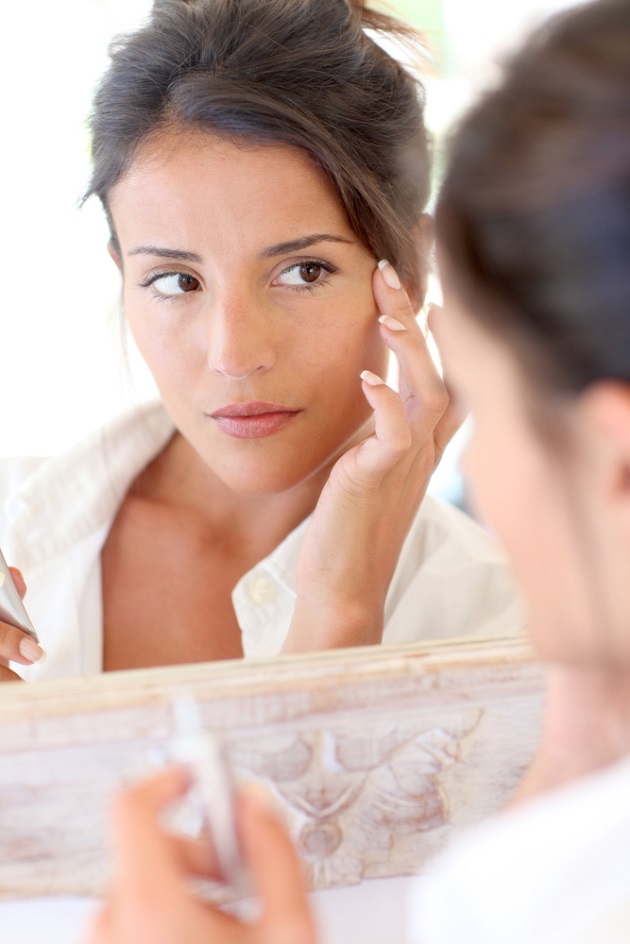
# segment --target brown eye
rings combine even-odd
[[[200,285],[199,281],[193,276],[185,274],[180,274],[178,278],[178,287],[183,292],[189,292],[198,289]]]
[[[314,263],[305,263],[299,266],[299,273],[303,281],[310,283],[316,282],[319,278],[323,267]]]
[[[201,284],[199,280],[189,273],[174,272],[172,273],[164,273],[154,277],[144,284],[152,285],[158,294],[165,297],[169,297],[194,292],[201,288]]]
[[[328,285],[327,275],[334,275],[339,270],[332,263],[311,259],[301,262],[297,262],[290,265],[279,274],[274,284],[285,286],[297,290],[307,288],[311,285]]]

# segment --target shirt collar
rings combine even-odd
[[[19,553],[21,566],[34,566],[81,540],[113,516],[134,479],[139,473],[164,447],[175,431],[172,421],[159,402],[151,402],[135,408],[101,427],[66,453],[46,460],[26,480],[18,492],[6,501],[5,510],[11,531],[11,539],[14,551]]]

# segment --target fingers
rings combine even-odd
[[[154,876],[171,878],[174,872],[214,879],[219,879],[217,864],[209,839],[192,839],[156,831],[156,826],[163,810],[184,794],[190,785],[188,775],[184,769],[173,768],[124,792],[118,799],[114,808],[114,839],[119,866],[119,874],[124,874],[127,881],[129,869],[133,878],[136,874],[137,861],[134,855],[138,849],[146,849],[149,843],[154,843],[153,854],[158,867]]]
[[[384,340],[397,357],[400,369],[399,390],[409,420],[421,434],[431,432],[448,406],[448,394],[407,296],[390,264],[381,262],[374,276],[374,292],[377,305],[382,313],[379,319]]]
[[[357,453],[357,466],[369,474],[387,472],[410,448],[412,439],[408,421],[399,395],[393,390],[378,376],[370,371],[363,371],[361,377],[365,396],[374,411],[374,434],[361,444]]]
[[[416,451],[414,444],[421,449],[428,443],[429,449],[424,451],[422,464],[428,474],[434,467],[433,433],[449,402],[446,391],[432,358],[412,307],[393,267],[382,259],[374,275],[374,296],[381,315],[379,319],[383,338],[398,359],[400,370],[399,392],[394,391],[372,372],[366,370],[361,374],[364,394],[374,412],[374,435],[361,442],[355,455],[355,472],[361,473],[361,478],[355,479],[361,487],[365,487],[364,475],[368,478],[367,484],[373,484],[395,467],[407,455],[412,462]]]
[[[136,944],[139,940],[167,944],[183,941],[193,944],[247,941],[246,930],[239,937],[237,922],[233,917],[211,907],[191,891],[190,878],[194,875],[207,875],[207,865],[212,856],[202,843],[171,835],[162,825],[162,818],[167,809],[184,794],[190,785],[189,775],[183,767],[173,767],[118,794],[113,810],[114,880],[105,904],[90,926],[86,944]]]
[[[253,924],[247,924],[196,897],[188,886],[189,870],[180,863],[182,855],[188,860],[191,849],[190,843],[176,841],[160,827],[160,815],[188,788],[188,777],[182,768],[173,768],[124,792],[116,803],[114,827],[118,868],[114,887],[105,906],[92,923],[87,941],[91,944],[125,944],[138,941],[187,942],[194,944],[211,941],[247,944],[315,944],[314,926],[308,907],[299,861],[284,827],[259,798],[240,797],[237,808],[245,855],[257,892],[261,897],[261,914]]]
[[[45,652],[30,636],[8,623],[0,622],[0,662],[5,663],[9,661],[13,661],[23,665],[30,665],[42,661],[45,657]]]
[[[19,594],[22,599],[25,595],[26,591],[26,584],[20,570],[16,567],[10,566],[9,569],[13,578],[14,583]]]
[[[404,446],[403,433],[406,424],[409,439],[406,447],[411,459],[424,469],[421,475],[422,479],[433,471],[446,445],[460,424],[450,407],[448,391],[426,341],[408,297],[395,271],[390,264],[382,260],[374,274],[374,294],[380,314],[381,336],[397,358],[399,366],[399,392],[397,396],[404,410],[401,415],[387,387],[379,386],[375,379],[369,380],[372,390],[367,389],[364,381],[364,392],[375,413],[375,437],[365,443],[365,455],[369,457],[376,469],[382,469],[395,464]]]
[[[111,923],[110,909],[107,907],[102,907],[88,922],[82,940],[82,944],[107,944],[111,939],[109,936],[109,930]]]
[[[180,768],[170,768],[156,776],[124,791],[117,797],[113,812],[113,838],[118,880],[132,895],[135,890],[144,897],[149,891],[158,892],[163,888],[171,888],[172,884],[181,885],[183,877],[179,868],[181,857],[181,847],[174,856],[168,838],[164,832],[156,828],[162,813],[168,806],[184,794],[189,784],[186,772]],[[147,868],[145,863],[150,863],[151,867]]]
[[[407,328],[416,322],[415,313],[407,295],[402,286],[396,270],[387,260],[381,260],[378,264],[374,277],[373,284],[375,299],[382,314],[386,314],[398,320]]]
[[[302,866],[287,832],[267,800],[261,797],[260,793],[248,791],[239,798],[239,817],[245,858],[255,890],[260,897],[263,909],[261,924],[262,937],[256,937],[263,944],[315,944],[316,938],[314,922],[308,904]]]
[[[21,677],[4,665],[0,665],[0,682],[19,681],[23,681]]]
[[[45,652],[35,641],[32,637],[12,624],[0,621],[0,665],[5,671],[0,670],[0,681],[14,680],[19,679],[18,675],[8,669],[8,662],[13,661],[23,665],[30,665],[42,661],[45,657]],[[9,567],[13,582],[20,597],[24,597],[26,590],[26,585],[21,573],[16,567]],[[3,582],[7,578],[4,572],[2,578]]]

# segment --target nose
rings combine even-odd
[[[216,297],[208,313],[207,338],[207,360],[210,369],[230,379],[242,379],[254,373],[270,370],[276,359],[276,348],[273,323],[263,304],[250,297],[239,297],[236,293],[227,291]]]

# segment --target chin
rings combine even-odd
[[[265,469],[254,463],[253,467],[245,468],[215,470],[215,473],[233,493],[244,496],[268,496],[285,494],[306,483],[313,475],[313,470],[290,471],[285,468],[279,467]]]

